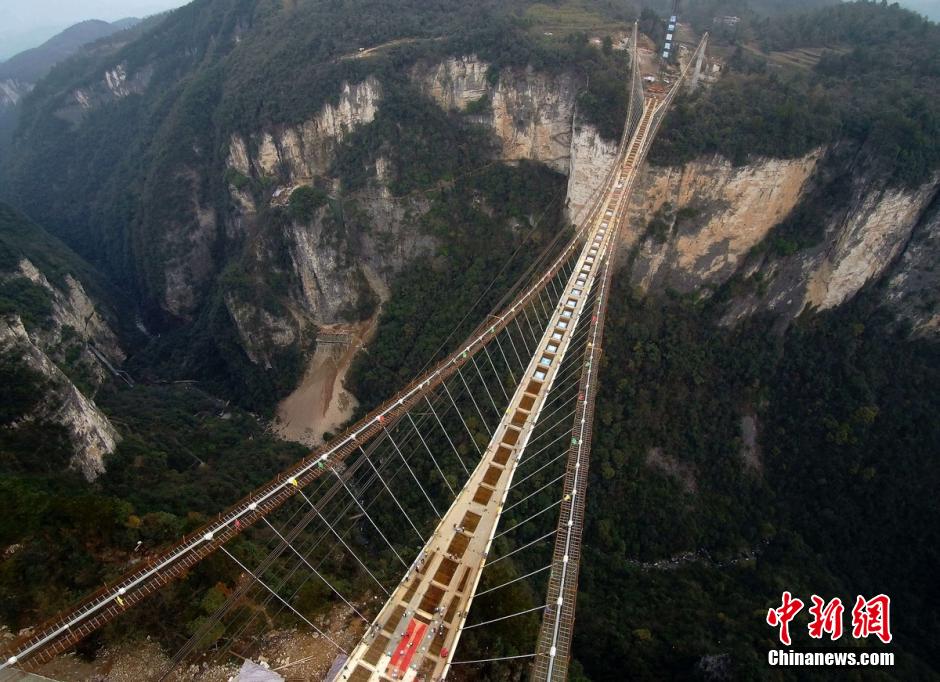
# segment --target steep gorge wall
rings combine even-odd
[[[433,239],[417,230],[417,220],[430,206],[420,194],[396,198],[388,189],[388,161],[377,159],[375,181],[351,197],[362,214],[357,218],[363,229],[337,236],[329,207],[320,208],[309,222],[293,221],[282,236],[291,271],[301,285],[288,304],[289,315],[275,318],[244,301],[227,298],[226,303],[238,328],[241,340],[252,360],[266,364],[270,349],[295,345],[306,327],[351,323],[349,311],[355,308],[363,289],[376,279],[384,289],[399,271],[418,256],[432,254],[436,246]],[[465,114],[474,122],[490,128],[498,141],[502,161],[526,160],[539,161],[569,176],[568,199],[570,216],[577,218],[604,176],[616,153],[616,145],[601,138],[592,127],[576,120],[576,99],[580,86],[571,74],[548,75],[529,69],[503,72],[495,83],[486,77],[490,66],[472,55],[414,67],[410,75],[416,86],[446,110],[465,111],[484,97],[486,104],[480,112]],[[316,182],[338,189],[338,181],[329,174],[338,147],[349,131],[373,121],[382,99],[382,85],[372,77],[355,84],[344,84],[337,104],[325,106],[300,125],[276,127],[230,138],[226,164],[234,176],[228,188],[236,208],[229,231],[260,234],[268,229],[258,221],[263,208],[243,180],[247,178],[260,179],[276,188],[273,199],[266,196],[261,200],[283,204],[295,188]]]
[[[14,272],[0,273],[0,283],[21,277],[48,292],[50,303],[49,316],[27,329],[19,315],[8,315],[0,319],[0,354],[22,364],[42,377],[48,387],[36,409],[19,417],[13,424],[6,427],[15,430],[27,422],[55,423],[66,430],[73,452],[71,466],[81,472],[87,480],[92,481],[105,471],[105,457],[114,452],[121,438],[107,417],[95,404],[92,396],[86,395],[61,367],[66,367],[83,376],[83,384],[98,386],[106,379],[106,369],[89,347],[91,345],[112,364],[118,365],[125,359],[117,337],[81,283],[68,273],[62,285],[54,285],[29,259],[23,258]]]
[[[489,64],[472,55],[451,58],[439,64],[418,66],[413,69],[412,76],[424,92],[446,109],[464,110],[485,98],[484,112],[475,115],[475,120],[491,128],[501,144],[501,158],[508,161],[524,159],[539,161],[569,177],[568,198],[570,215],[575,218],[601,182],[616,154],[618,142],[606,140],[599,135],[594,127],[579,119],[576,108],[577,97],[583,85],[571,74],[548,75],[531,69],[503,70],[494,84],[488,78]]]
[[[228,166],[247,176],[258,175],[281,176],[294,183],[308,182],[314,178],[326,175],[333,160],[336,149],[348,133],[356,127],[370,122],[374,119],[381,97],[381,88],[377,80],[371,77],[358,84],[344,83],[337,104],[325,106],[311,118],[298,126],[286,126],[276,130],[263,131],[246,139],[235,134],[230,140]]]
[[[732,319],[766,308],[792,318],[808,308],[824,310],[833,308],[851,299],[865,286],[878,280],[890,272],[899,256],[904,252],[938,190],[937,181],[933,180],[915,189],[892,188],[882,185],[875,179],[862,176],[854,178],[851,196],[845,207],[826,225],[823,239],[820,244],[787,257],[761,263],[760,268],[769,285],[763,297],[753,295],[733,306],[729,314]]]
[[[119,434],[108,419],[93,402],[78,389],[42,348],[33,341],[18,316],[0,319],[0,354],[10,354],[46,379],[51,389],[45,396],[42,407],[37,411],[22,418],[27,421],[47,421],[65,427],[75,453],[71,460],[71,466],[80,471],[87,480],[92,481],[105,471],[105,457],[114,452],[120,439]],[[17,429],[19,422],[8,428]]]
[[[639,250],[631,275],[635,284],[644,289],[671,289],[689,291],[704,285],[718,285],[733,274],[751,249],[763,240],[774,226],[790,213],[801,197],[806,183],[815,169],[819,154],[815,153],[795,161],[763,160],[749,166],[736,168],[720,157],[696,161],[679,168],[659,168],[647,166],[638,179],[630,210],[626,242],[631,248],[635,243]],[[645,235],[648,223],[668,202],[676,212],[685,209],[695,211],[693,218],[678,225],[668,239],[662,242]]]
[[[679,168],[646,167],[642,173],[631,206],[624,249],[631,256],[631,281],[641,289],[708,293],[737,274],[754,284],[747,293],[739,294],[731,301],[724,319],[727,324],[765,310],[789,320],[809,308],[824,310],[843,304],[870,283],[888,275],[890,284],[885,301],[916,328],[926,331],[938,327],[932,300],[936,300],[935,282],[927,264],[936,255],[937,216],[928,212],[938,193],[937,178],[914,189],[888,186],[878,175],[851,164],[836,170],[852,178],[846,197],[838,200],[839,206],[829,206],[818,243],[781,255],[765,245],[774,227],[820,190],[824,150],[817,150],[802,158],[790,160],[760,159],[737,169],[721,157],[697,160]],[[667,212],[668,235],[649,234],[648,226],[667,202],[672,210]]]
[[[937,264],[940,253],[940,195],[936,195],[931,206],[912,235],[888,280],[884,296],[885,303],[895,311],[900,319],[910,324],[916,334],[940,336],[940,269]]]

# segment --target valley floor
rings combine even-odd
[[[379,296],[380,304],[370,319],[354,324],[338,324],[321,328],[319,336],[346,337],[341,343],[318,343],[299,386],[278,405],[274,433],[282,438],[312,447],[322,444],[324,433],[337,431],[353,416],[359,404],[355,396],[345,389],[344,383],[349,369],[357,353],[368,345],[375,335],[383,304],[389,297],[388,289],[375,273],[368,271],[367,277],[373,290]]]
[[[331,330],[331,333],[347,335],[349,339],[348,343],[318,343],[302,380],[297,389],[279,404],[274,432],[282,438],[313,447],[323,443],[323,433],[336,430],[352,416],[358,404],[357,399],[345,389],[343,384],[346,374],[355,355],[374,329],[372,322]]]

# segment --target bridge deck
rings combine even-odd
[[[570,446],[551,570],[548,583],[547,600],[548,606],[542,620],[532,678],[538,680],[562,680],[566,679],[574,619],[587,481],[587,471],[592,433],[593,403],[597,387],[597,371],[590,368],[599,359],[607,294],[613,271],[609,262],[599,276],[600,291],[592,318],[592,340],[580,389],[581,400],[575,413],[576,435]],[[655,133],[653,122],[662,105],[660,98],[646,97],[642,116],[624,154],[620,157],[615,184],[624,188],[616,206],[604,208],[612,227],[611,242],[616,245],[632,187],[650,135]]]
[[[616,225],[624,211],[638,156],[643,147],[657,100],[650,100],[647,112],[621,159],[619,169],[612,177],[599,209],[593,213],[588,238],[527,368],[503,416],[479,462],[414,563],[345,664],[338,679],[352,681],[442,679],[446,676],[480,578],[513,477],[575,331],[592,313],[586,306],[590,291],[599,279],[602,263],[609,252]]]
[[[689,68],[687,64],[680,79],[664,97],[646,97],[642,113],[633,106],[644,97],[635,77],[626,131],[637,129],[631,138],[622,142],[621,152],[587,221],[537,281],[523,286],[499,316],[489,316],[458,349],[339,436],[253,492],[195,532],[82,601],[4,647],[9,658],[0,661],[0,672],[10,667],[35,667],[74,645],[197,564],[330,470],[341,471],[345,459],[389,428],[457,372],[523,312],[526,306],[548,292],[547,283],[578,254],[575,266],[553,311],[549,303],[542,312],[551,314],[526,371],[478,465],[414,563],[340,673],[340,680],[441,679],[446,676],[493,540],[512,478],[579,323],[595,332],[603,320],[604,293],[610,276],[610,257],[635,174],[670,103]],[[585,480],[571,473],[586,455],[591,432],[582,428],[577,450],[570,449],[563,498],[559,524],[548,594],[533,674],[536,680],[564,678],[574,610]],[[576,413],[582,424],[589,422],[591,393],[586,390]],[[592,314],[586,303],[598,285],[601,293]],[[697,49],[700,55],[707,41],[707,33]],[[592,350],[587,365],[598,356]]]

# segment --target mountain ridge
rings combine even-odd
[[[92,19],[83,21],[69,27],[38,46],[21,52],[0,63],[0,80],[14,80],[25,83],[34,83],[42,77],[56,64],[74,54],[78,49],[97,40],[111,35],[116,32],[132,28],[142,20],[133,16],[113,22]]]

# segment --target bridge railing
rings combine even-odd
[[[400,418],[415,404],[453,375],[514,320],[580,248],[584,233],[599,210],[596,206],[570,241],[550,263],[541,275],[515,296],[500,315],[489,315],[456,350],[326,445],[320,447],[289,469],[247,495],[223,513],[160,554],[84,599],[77,607],[50,619],[32,629],[32,634],[19,638],[5,648],[8,658],[0,663],[0,670],[12,665],[38,665],[67,650],[76,643],[113,620],[125,611],[171,581],[184,575],[190,568],[282,505],[298,491],[322,475],[328,462],[342,461],[360,446],[377,436]],[[606,188],[614,180],[612,169],[604,183]]]
[[[546,603],[531,678],[538,681],[554,682],[566,680],[574,627],[583,525],[586,504],[587,474],[590,458],[594,409],[598,386],[598,365],[602,352],[603,333],[608,299],[614,268],[612,264],[615,254],[613,245],[608,253],[601,277],[600,292],[595,305],[592,323],[590,351],[582,373],[578,408],[574,416],[574,433],[579,434],[572,440],[564,482],[564,494],[558,522]],[[663,101],[651,111],[645,110],[633,132],[638,138],[629,152],[625,189],[615,212],[614,237],[611,243],[615,245],[624,222],[633,182],[668,108],[685,81],[690,67],[704,50],[708,37],[706,33],[686,67]]]
[[[157,556],[86,598],[76,607],[47,621],[7,647],[9,658],[0,664],[0,669],[13,665],[34,665],[50,660],[174,579],[184,576],[189,569],[274,510],[328,470],[328,463],[341,462],[362,445],[376,437],[461,368],[515,319],[579,249],[586,230],[596,221],[603,202],[597,201],[571,240],[550,263],[541,276],[522,289],[500,315],[491,315],[452,353],[332,441],[314,451],[292,467],[250,493],[218,517]],[[641,119],[645,112],[642,98],[637,101],[639,75],[636,52],[637,30],[634,26],[634,53],[631,77],[630,121]],[[627,122],[617,159],[602,184],[605,193],[611,190],[626,153],[626,143],[636,124]]]
[[[633,28],[631,64],[631,75],[628,87],[629,94],[628,111],[620,146],[624,148],[632,137],[644,113],[645,100],[639,66],[638,49],[638,25],[635,21]]]
[[[175,578],[181,577],[190,568],[279,507],[303,488],[323,474],[328,461],[342,461],[359,447],[381,433],[400,418],[415,404],[453,375],[514,320],[517,315],[535,298],[573,254],[578,252],[582,229],[574,237],[536,281],[518,295],[500,316],[492,316],[478,326],[458,349],[327,444],[319,448],[286,471],[247,495],[212,522],[206,524],[139,568],[132,571],[86,598],[79,606],[36,627],[33,634],[19,639],[7,648],[10,657],[0,664],[0,669],[29,661],[40,664],[63,652]]]

